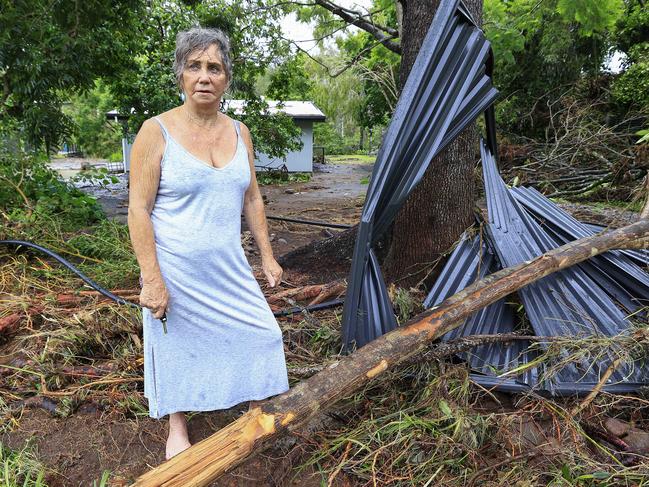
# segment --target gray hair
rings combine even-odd
[[[228,38],[221,30],[214,28],[208,28],[194,27],[188,30],[179,32],[176,37],[176,47],[173,68],[176,79],[179,87],[181,84],[182,76],[187,60],[191,53],[198,51],[202,52],[208,49],[211,45],[215,45],[220,53],[224,69],[229,83],[232,78],[232,64],[230,56],[230,43]]]

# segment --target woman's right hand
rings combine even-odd
[[[149,309],[150,309],[154,318],[159,319],[163,316],[167,308],[169,296],[162,278],[159,278],[148,281],[143,281],[142,288],[140,294],[140,305]]]

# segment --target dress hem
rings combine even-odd
[[[166,415],[172,414],[178,412],[204,412],[229,409],[241,403],[248,401],[260,401],[285,392],[291,388],[289,387],[270,394],[251,397],[247,396],[242,399],[238,399],[232,402],[228,402],[224,405],[220,405],[212,406],[214,405],[202,406],[177,406],[173,408],[169,408],[168,410],[163,410],[162,414],[154,415],[149,409],[149,417],[156,419],[160,419]],[[146,396],[147,400],[150,399]]]

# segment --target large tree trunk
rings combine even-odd
[[[474,187],[473,168],[478,157],[477,132],[473,124],[431,162],[424,177],[408,198],[397,216],[393,226],[389,252],[383,265],[386,282],[396,282],[401,287],[413,286],[424,277],[431,264],[447,251],[460,235],[473,221]],[[402,56],[400,68],[400,81],[404,84],[413,65],[439,4],[439,0],[403,1],[403,21]],[[465,0],[465,4],[475,19],[481,19],[482,0]]]
[[[477,311],[530,283],[610,249],[619,248],[645,248],[649,246],[649,219],[603,234],[582,239],[553,250],[533,260],[497,272],[472,285],[410,321],[404,326],[387,333],[294,387],[287,392],[261,404],[212,436],[194,445],[180,454],[139,478],[134,486],[204,486],[243,461],[250,455],[261,451],[268,446],[271,440],[296,429],[317,413],[330,407],[339,400],[346,397],[383,373],[424,350],[430,342],[458,326],[468,317]]]

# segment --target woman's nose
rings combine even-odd
[[[209,83],[210,81],[210,76],[208,71],[206,70],[208,69],[201,69],[199,73],[199,82],[204,82]]]

